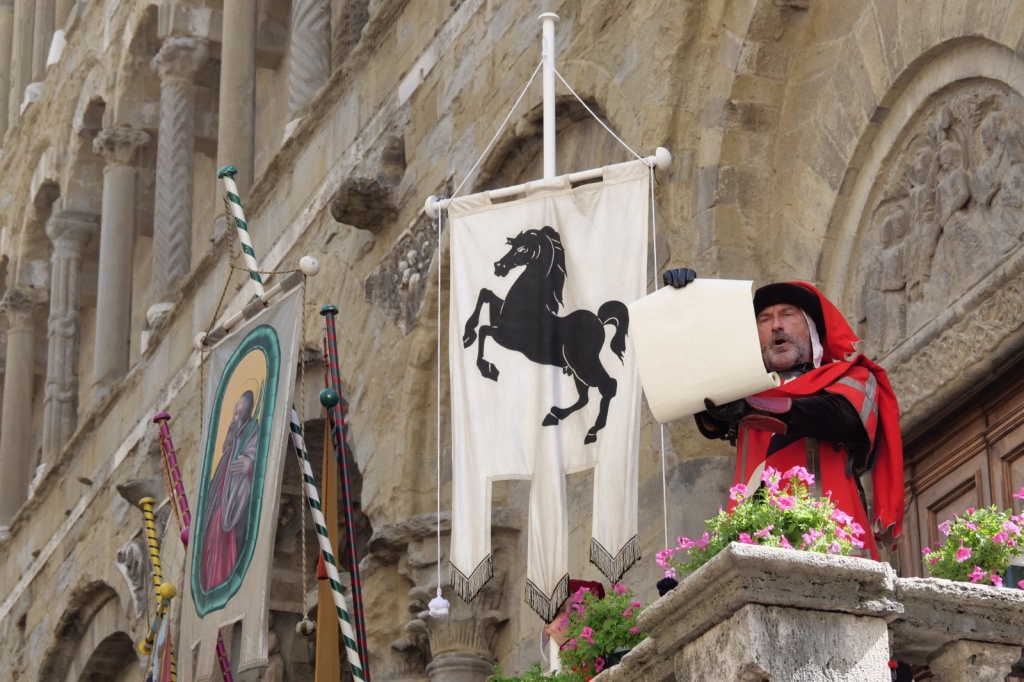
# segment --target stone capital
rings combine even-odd
[[[0,312],[7,316],[9,323],[9,331],[30,326],[31,317],[39,301],[37,296],[28,291],[21,289],[13,288],[7,290],[0,302]]]
[[[191,36],[175,36],[166,39],[158,53],[151,61],[151,68],[159,74],[161,80],[176,79],[181,79],[192,81],[197,71],[205,64],[209,57],[209,44],[207,40]]]
[[[88,240],[98,229],[97,217],[92,214],[70,210],[61,210],[52,214],[46,223],[46,234],[55,246],[55,254],[78,255]]]
[[[93,141],[93,152],[104,158],[108,164],[129,165],[134,161],[137,150],[149,143],[151,138],[149,134],[141,130],[137,130],[126,124],[121,124],[115,127],[102,129]]]

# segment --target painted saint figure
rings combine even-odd
[[[236,401],[227,433],[222,446],[222,454],[209,488],[201,568],[201,582],[204,590],[210,590],[226,581],[234,570],[246,538],[248,527],[248,511],[258,439],[259,421],[254,414],[255,399],[252,390],[247,390]]]

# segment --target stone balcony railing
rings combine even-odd
[[[626,656],[620,664],[595,677],[595,682],[652,682],[714,680],[765,682],[826,680],[830,682],[890,682],[889,659],[929,666],[935,682],[1001,682],[1021,663],[1024,640],[1024,591],[931,579],[897,578],[890,565],[862,559],[733,544],[642,613],[638,624],[650,637]]]

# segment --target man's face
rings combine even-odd
[[[781,303],[764,308],[757,316],[757,325],[763,360],[767,370],[776,372],[788,370],[801,363],[811,363],[812,354],[809,327],[801,309],[791,304]]]
[[[237,424],[241,424],[247,421],[250,415],[251,405],[245,399],[239,399],[234,407],[232,419],[232,423]]]

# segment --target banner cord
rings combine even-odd
[[[562,83],[584,108],[606,131],[638,160],[643,160],[643,157],[634,150],[619,137],[585,102],[568,83],[558,71],[556,68],[552,67],[554,73]],[[652,185],[652,198],[653,196],[653,183]]]
[[[538,64],[526,85],[518,97],[499,127],[495,134],[487,145],[482,153],[465,177],[452,194],[451,198],[455,197],[479,166],[497,140],[529,88],[543,64],[543,59]],[[440,241],[440,222],[438,237]]]
[[[657,232],[656,205],[654,189],[655,181],[655,168],[653,164],[649,167],[650,179],[649,185],[650,189],[651,213],[654,278],[654,288],[656,293],[659,289],[658,280],[658,269],[659,263],[657,245]],[[668,533],[667,471],[666,466],[665,433],[665,424],[659,424],[663,504],[663,519],[664,547],[669,547]]]

